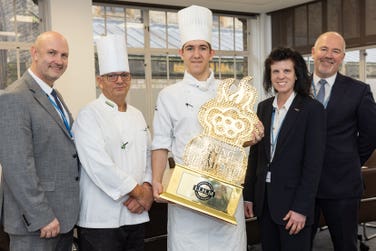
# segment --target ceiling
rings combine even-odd
[[[266,13],[277,10],[301,4],[313,1],[311,0],[182,0],[178,1],[174,0],[140,0],[136,3],[146,3],[156,5],[163,5],[183,7],[188,6],[193,4],[198,5],[204,6],[213,10],[219,10],[239,12],[252,13]],[[131,0],[126,2],[132,2]]]

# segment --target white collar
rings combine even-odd
[[[46,83],[38,77],[32,72],[30,68],[29,67],[28,72],[41,88],[46,94],[50,96],[53,89],[52,87],[51,87]]]
[[[118,111],[118,105],[114,102],[106,97],[102,92],[98,98],[105,107],[110,110]]]
[[[214,78],[214,74],[212,70],[210,70],[210,76],[204,81],[200,81],[198,80],[189,73],[186,71],[185,70],[184,76],[184,80],[186,80],[190,85],[194,86],[203,91],[205,91],[209,90],[210,87],[213,82]]]
[[[279,109],[278,108],[277,102],[278,94],[277,92],[273,101],[273,108],[277,109],[275,110],[280,110],[285,108],[286,110],[287,111],[290,107],[296,95],[296,93],[294,90],[290,95],[289,97],[283,106]]]
[[[330,87],[332,87],[334,84],[337,74],[336,72],[335,74],[327,78],[322,78],[318,77],[315,73],[313,76],[313,79],[315,86],[318,90],[319,87],[319,84],[318,83],[321,79],[325,79]]]

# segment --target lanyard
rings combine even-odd
[[[277,141],[281,127],[282,127],[283,121],[284,119],[282,120],[280,124],[277,132],[275,136],[274,133],[274,122],[275,118],[276,108],[273,108],[272,114],[271,125],[272,126],[271,129],[271,160],[273,159],[276,147]],[[285,117],[287,115],[286,113]]]
[[[70,126],[63,111],[59,108],[55,102],[55,101],[52,100],[48,94],[47,96],[49,100],[57,111],[59,111],[60,115],[60,116],[62,119],[65,126],[68,131],[70,136],[72,137],[72,135],[71,131]]]
[[[315,100],[316,98],[317,100],[317,93],[318,95],[314,82],[312,78],[312,87]],[[331,91],[327,99],[326,100],[324,96],[324,100],[323,104],[324,108],[326,108],[329,100],[330,99]],[[324,88],[324,86],[321,87]]]
[[[283,120],[285,120],[287,113],[285,115],[283,119],[280,124],[279,125],[278,130],[276,135],[274,135],[274,129],[273,131],[274,126],[274,122],[275,118],[276,108],[273,108],[272,114],[272,118],[271,125],[272,127],[270,131],[270,144],[271,148],[270,153],[270,161],[272,161],[274,157],[275,150],[277,146],[278,136],[279,136],[279,132],[281,129],[283,122]],[[279,118],[278,119],[279,121]]]

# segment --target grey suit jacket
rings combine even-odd
[[[77,220],[79,209],[79,162],[74,144],[63,122],[46,95],[27,71],[22,77],[6,89],[5,93],[0,96],[0,162],[3,168],[3,179],[4,201],[3,221],[5,231],[11,234],[39,234],[38,230],[52,221],[56,217],[59,221],[62,234],[69,231],[74,227]],[[60,95],[59,97],[68,112],[68,109]],[[74,120],[69,112],[71,124]]]
[[[3,204],[3,193],[2,178],[2,172],[1,161],[0,164],[0,223],[2,219],[1,215]],[[4,90],[0,90],[0,96],[3,92],[4,94]],[[0,143],[1,145],[1,141]]]

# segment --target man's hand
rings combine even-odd
[[[40,238],[52,238],[57,236],[60,232],[60,224],[57,218],[54,218],[52,222],[51,222],[47,225],[40,229]]]
[[[145,182],[141,185],[139,185],[137,184],[135,188],[131,191],[129,195],[135,199],[136,199],[139,204],[146,210],[149,211],[153,202],[153,195],[152,188],[150,184]]]
[[[152,205],[154,197],[153,196],[153,191],[152,187],[150,183],[145,182],[142,186],[144,190],[144,196],[142,202],[143,200],[144,204],[141,203],[145,209],[145,210],[149,211]]]
[[[306,216],[303,215],[298,213],[291,210],[290,210],[283,219],[284,221],[288,221],[285,228],[286,230],[290,230],[289,233],[290,235],[295,234],[297,234],[304,228],[306,220]]]
[[[143,206],[134,198],[133,197],[129,197],[123,204],[125,206],[126,206],[131,213],[140,214],[145,210]]]
[[[254,145],[260,141],[264,136],[264,127],[260,120],[255,124],[255,128],[253,129],[251,139],[243,144],[243,147],[246,147]]]
[[[250,218],[254,217],[253,206],[253,202],[251,202],[245,201],[244,204],[244,210],[245,218]]]
[[[159,196],[163,191],[163,187],[162,183],[158,182],[153,182],[153,191],[154,201],[158,202],[159,203],[167,203],[168,201],[164,199],[163,199]]]

